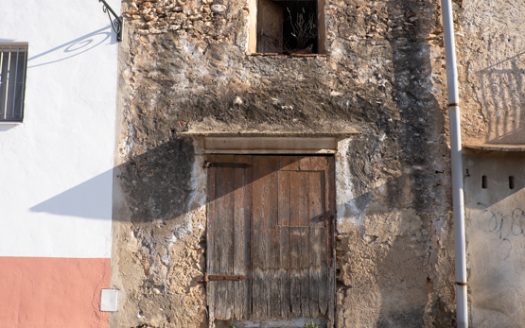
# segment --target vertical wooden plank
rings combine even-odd
[[[261,317],[260,309],[261,291],[260,280],[261,254],[261,250],[258,246],[260,242],[260,235],[258,232],[261,228],[261,221],[258,219],[261,214],[257,214],[260,210],[260,193],[261,183],[258,179],[258,162],[255,157],[252,157],[252,166],[250,179],[251,187],[251,205],[250,244],[249,248],[250,260],[250,280],[248,281],[250,292],[248,302],[249,300],[249,319],[257,319]]]
[[[322,243],[322,237],[324,222],[324,216],[322,186],[323,171],[319,172],[308,172],[308,212],[310,231],[309,243],[311,252],[309,257],[310,261],[309,270],[310,281],[309,300],[310,313],[312,317],[319,317],[319,299],[320,289],[328,287],[322,284],[321,277],[321,262],[324,245]]]
[[[279,228],[275,227],[270,230],[272,240],[271,240],[269,269],[266,272],[266,287],[269,289],[269,293],[267,301],[269,310],[269,316],[273,318],[280,318],[281,306],[280,292],[281,284],[281,278],[279,270],[279,264],[280,250],[279,246],[275,246],[276,243],[277,245],[280,238]]]
[[[277,214],[277,175],[279,160],[277,157],[267,157],[262,160],[265,186],[263,197],[263,202],[265,209],[266,216],[262,218],[264,222],[264,232],[265,236],[264,243],[265,254],[264,273],[264,296],[265,308],[267,311],[265,318],[271,318],[278,310],[275,305],[275,299],[278,295],[278,287],[276,283],[275,271],[278,261],[279,250],[275,248],[278,244],[275,227],[277,226],[278,219]]]
[[[323,197],[324,219],[323,217],[324,225],[321,236],[321,274],[322,278],[321,283],[322,287],[319,294],[319,308],[322,315],[330,317],[330,303],[334,302],[335,293],[332,297],[331,275],[336,275],[333,271],[334,268],[332,264],[333,258],[332,254],[331,229],[332,212],[330,208],[330,201],[331,197],[328,193],[329,176],[330,174],[328,164],[327,167],[323,172],[321,187],[321,194]]]
[[[290,222],[290,172],[282,170],[278,172],[278,218],[280,229],[280,266],[279,270],[281,278],[280,285],[281,318],[287,318],[291,317],[291,305],[290,274],[291,270],[290,259],[290,228],[289,230]]]
[[[290,273],[289,271],[291,281],[290,292],[291,307],[293,316],[298,317],[302,316],[301,307],[301,242],[301,229],[300,227],[302,223],[301,212],[301,194],[303,187],[297,172],[291,170],[289,174],[290,178],[289,185],[290,183],[290,228],[289,226],[290,234]]]
[[[256,232],[252,230],[252,235],[258,235],[254,240],[253,248],[256,248],[257,263],[254,262],[254,278],[253,282],[254,288],[258,295],[253,294],[254,311],[259,318],[268,318],[280,311],[280,306],[275,302],[279,297],[279,286],[276,282],[276,273],[278,269],[280,258],[279,251],[279,236],[277,228],[278,221],[277,210],[277,174],[279,163],[279,158],[275,157],[254,157],[254,170],[255,180],[253,186],[253,204],[252,213],[253,223],[257,228]]]
[[[207,236],[206,268],[206,272],[210,273],[214,271],[214,263],[213,259],[215,258],[214,246],[215,244],[214,237],[216,206],[216,196],[215,187],[216,168],[208,168],[207,173],[207,228],[206,232]],[[215,285],[208,283],[206,286],[207,302],[210,322],[215,322]]]
[[[301,315],[307,318],[311,317],[310,312],[309,297],[310,299],[310,276],[309,271],[311,251],[309,240],[309,232],[310,220],[308,210],[308,197],[309,189],[308,172],[296,172],[295,174],[298,181],[299,189],[297,190],[298,206],[298,216],[297,220],[298,224],[298,231],[300,232],[299,249],[300,282],[301,298]]]
[[[253,246],[251,238],[252,226],[253,222],[252,217],[252,200],[253,188],[252,184],[253,178],[253,156],[247,157],[247,162],[251,165],[246,172],[246,177],[245,190],[245,202],[246,210],[245,214],[246,226],[246,234],[247,238],[245,251],[247,259],[246,268],[246,275],[248,279],[244,283],[246,289],[245,294],[246,307],[244,319],[250,319],[252,316],[252,304],[251,300],[252,294],[252,266],[253,268],[251,253],[252,246]]]
[[[248,256],[247,249],[248,238],[247,237],[247,229],[249,225],[247,218],[247,214],[249,210],[247,199],[248,190],[247,181],[247,169],[240,168],[235,170],[234,174],[233,207],[233,275],[247,275]],[[246,281],[240,281],[236,282],[232,282],[232,287],[234,299],[233,306],[233,318],[238,320],[246,317],[247,288]]]
[[[326,38],[326,34],[325,11],[325,4],[326,0],[317,0],[317,12],[318,40],[317,42],[318,46],[318,52],[322,54],[327,52]]]
[[[328,251],[326,247],[328,238],[328,231],[330,230],[324,227],[319,229],[320,231],[320,240],[319,244],[322,246],[319,253],[320,265],[319,270],[320,278],[318,300],[319,312],[323,315],[327,315],[328,311],[328,304],[330,299],[329,294],[330,296],[329,273],[331,272],[330,267],[330,261]]]
[[[274,1],[264,0],[258,0],[257,17],[257,52],[270,52],[279,53],[283,51],[283,8],[278,3],[274,3]]]
[[[252,249],[252,277],[253,275],[252,284],[253,293],[252,296],[253,319],[263,319],[268,313],[266,292],[264,282],[264,272],[266,263],[267,251],[267,245],[266,241],[267,237],[265,217],[267,214],[267,206],[265,206],[266,196],[266,187],[264,164],[265,166],[264,158],[260,157],[253,157],[254,164],[253,171],[254,180],[252,184],[252,240],[251,251]]]
[[[328,250],[330,252],[331,258],[329,268],[329,286],[328,291],[330,296],[329,298],[328,321],[329,326],[333,326],[335,323],[335,295],[336,291],[335,286],[335,270],[336,266],[335,241],[335,208],[336,204],[335,185],[335,161],[333,156],[326,158],[328,166],[325,174],[326,178],[323,192],[328,195],[328,201],[326,204],[326,208],[329,214],[328,217],[329,222],[327,232],[329,241]]]
[[[273,157],[270,158],[268,180],[268,216],[269,242],[269,267],[267,270],[267,279],[266,281],[269,292],[268,305],[270,318],[280,318],[281,307],[280,292],[281,282],[279,270],[280,268],[280,233],[278,211],[278,175],[280,164],[280,157]]]
[[[233,175],[234,169],[227,167],[219,167],[216,172],[219,179],[216,179],[217,206],[216,211],[217,215],[216,219],[217,227],[216,225],[215,248],[216,258],[215,258],[217,271],[212,273],[224,275],[233,274],[233,200],[232,193],[234,176]],[[216,285],[216,296],[215,300],[216,308],[216,318],[222,320],[227,320],[231,318],[233,295],[233,291],[229,288],[230,282],[226,281],[211,282]]]

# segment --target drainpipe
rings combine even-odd
[[[460,115],[457,64],[456,59],[453,17],[451,0],[441,0],[444,32],[444,40],[446,55],[447,81],[448,91],[448,104],[450,128],[451,159],[452,173],[453,208],[455,235],[455,270],[456,310],[457,328],[468,328],[467,276],[466,261],[465,220],[463,185],[463,170]]]

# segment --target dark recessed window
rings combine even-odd
[[[23,120],[24,98],[27,63],[27,44],[23,43],[0,43],[0,122],[20,122]]]
[[[302,54],[310,54],[321,53],[323,50],[324,29],[322,28],[324,21],[322,13],[323,1],[315,0],[299,0],[293,1],[271,0],[257,0],[257,40],[256,51],[259,53],[279,53]]]
[[[482,189],[487,189],[487,176],[485,175],[482,176],[481,185]]]

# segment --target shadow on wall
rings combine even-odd
[[[116,35],[112,32],[110,24],[104,27],[54,47],[50,49],[30,57],[28,60],[28,69],[34,68],[63,61],[83,54],[105,43],[112,44],[116,43]]]
[[[482,111],[484,116],[488,122],[488,128],[486,140],[488,143],[501,144],[506,144],[521,143],[525,142],[525,87],[524,83],[525,71],[525,52],[522,52],[481,70],[477,72],[477,77],[479,82],[478,97],[482,106]]]
[[[111,190],[107,187],[108,183],[118,184],[123,193],[124,200],[131,211],[129,217],[113,217],[114,220],[141,222],[150,222],[154,220],[174,218],[194,209],[188,206],[196,187],[191,182],[194,158],[194,151],[191,139],[187,138],[177,138],[130,159],[125,163],[92,178],[53,197],[31,207],[31,211],[103,220],[112,218],[107,213],[99,209],[99,204],[107,203],[107,199],[112,199]],[[409,201],[403,191],[407,183],[408,175],[390,181],[384,186],[378,187],[377,190],[388,189],[388,205],[392,208],[409,205]],[[360,210],[364,210],[372,200],[374,191],[356,195],[341,206],[345,207],[351,203],[356,205]],[[239,182],[232,183],[219,194],[215,195],[216,199],[232,192],[245,185]],[[249,184],[274,171],[264,173],[260,172],[255,173],[245,183]],[[289,164],[302,160],[303,156],[295,156]],[[281,169],[276,166],[275,170]]]
[[[112,200],[111,185],[118,184],[123,192],[125,202],[130,211],[129,217],[120,217],[113,215],[114,220],[141,222],[150,222],[156,219],[168,219],[173,218],[188,210],[187,205],[192,192],[191,177],[194,152],[191,140],[185,139],[174,139],[130,159],[125,163],[92,178],[30,208],[34,212],[42,212],[66,216],[74,216],[92,219],[111,220],[111,213],[107,213],[100,205]]]
[[[21,123],[7,123],[3,122],[5,123],[0,124],[0,132],[2,132],[10,130],[18,126]]]
[[[106,213],[105,208],[100,208],[99,204],[106,204],[112,197],[110,186],[112,181],[118,184],[123,193],[124,200],[130,212],[128,217],[122,217],[117,214],[113,219],[117,220],[137,222],[150,222],[154,220],[170,220],[194,209],[201,204],[190,201],[197,186],[192,186],[192,174],[194,158],[194,152],[192,140],[176,138],[129,160],[125,163],[92,178],[32,207],[30,211],[50,213],[58,215],[107,220],[111,219],[110,213]],[[261,178],[271,172],[254,172],[248,181],[232,183],[219,194],[213,196],[219,198]],[[298,161],[303,157],[297,156],[290,163]]]
[[[31,212],[40,212],[49,213],[57,215],[70,216],[95,219],[107,220],[111,220],[111,210],[108,210],[108,203],[111,207],[112,195],[111,188],[113,176],[113,171],[109,170],[87,181],[69,189],[49,199],[30,208]]]

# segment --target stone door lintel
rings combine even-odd
[[[209,133],[208,135],[184,133],[183,136],[191,136],[196,143],[197,149],[196,154],[287,154],[291,155],[296,154],[336,154],[339,140],[345,139],[348,135],[297,135],[284,134],[280,135],[276,134],[271,135],[265,134],[233,135],[215,134]]]

